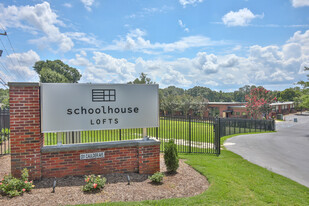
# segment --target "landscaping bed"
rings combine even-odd
[[[209,184],[205,177],[196,171],[191,167],[184,163],[184,160],[180,160],[178,169],[176,174],[170,175],[166,173],[166,168],[164,163],[163,156],[161,156],[160,161],[161,170],[165,175],[163,180],[163,184],[152,184],[147,175],[142,175],[134,173],[122,174],[117,174],[103,175],[107,180],[105,187],[101,192],[86,194],[82,192],[81,188],[85,184],[84,177],[70,177],[57,179],[57,185],[54,193],[51,193],[54,179],[48,178],[34,182],[35,188],[30,192],[18,197],[11,198],[0,196],[0,205],[68,205],[96,203],[120,201],[130,201],[153,200],[181,197],[188,197],[197,195],[205,191],[209,186]],[[0,178],[1,178],[10,171],[10,158],[8,155],[0,158]],[[128,184],[127,175],[129,175],[131,181],[129,186]]]

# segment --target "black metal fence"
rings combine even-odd
[[[147,137],[154,138],[161,140],[161,146],[160,150],[164,152],[164,145],[171,139],[173,139],[177,146],[179,153],[199,153],[220,154],[220,138],[214,135],[215,118],[203,118],[203,119],[187,117],[161,116],[160,119],[160,127],[156,128],[147,128]],[[54,145],[60,142],[64,144],[86,143],[93,142],[114,141],[138,139],[143,138],[143,128],[138,128],[136,129],[123,129],[111,130],[89,131],[75,132],[53,133],[44,134],[45,141],[45,145]]]
[[[0,156],[2,155],[9,154],[10,152],[10,143],[9,139],[10,135],[9,136],[10,130],[10,123],[9,125],[10,119],[9,110],[7,109],[1,109],[0,107]]]
[[[242,133],[257,132],[275,131],[275,121],[273,120],[260,120],[248,119],[228,118],[219,118],[218,121],[219,126],[220,124],[219,131],[220,129],[219,136],[221,137],[229,135]]]
[[[227,135],[251,132],[275,131],[275,124],[274,120],[257,120],[243,119],[221,118],[202,118],[187,116],[188,117],[162,116],[160,118],[160,127],[156,128],[147,128],[147,136],[153,138],[159,139],[161,142],[161,146],[160,150],[164,152],[164,145],[171,139],[173,139],[177,146],[179,153],[197,153],[220,154],[220,138]],[[137,128],[135,129],[123,129],[111,130],[89,131],[74,132],[52,133],[44,133],[44,145],[55,145],[59,143],[66,144],[87,143],[94,142],[115,141],[139,139],[143,138],[143,128]],[[9,110],[0,109],[0,155],[8,154],[10,153],[9,132]]]

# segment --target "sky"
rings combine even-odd
[[[80,83],[126,83],[135,79],[141,72],[145,73],[162,88],[170,86],[175,86],[186,89],[196,86],[203,86],[217,91],[221,90],[225,92],[233,91],[245,85],[260,85],[271,90],[283,90],[287,88],[294,87],[296,82],[307,79],[303,66],[309,66],[309,0],[167,0],[52,0],[48,1],[34,0],[0,0],[0,33],[7,32],[8,36],[0,35],[0,48],[3,52],[0,58],[0,77],[5,82],[39,82],[39,77],[33,69],[34,62],[41,60],[54,60],[59,59],[71,66],[78,69],[82,75]]]

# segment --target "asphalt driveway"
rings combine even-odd
[[[274,172],[280,174],[308,187],[309,187],[309,113],[305,113],[304,115],[291,115],[285,116],[286,121],[276,123],[276,133],[247,135],[236,136],[225,141],[224,146],[229,150],[241,156],[251,162]],[[297,122],[294,122],[294,118],[297,118]]]

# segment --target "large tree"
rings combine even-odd
[[[248,95],[246,95],[246,102],[247,100],[246,106],[247,110],[251,116],[252,117],[256,119],[256,118],[263,117],[268,118],[268,115],[272,109],[270,105],[272,103],[275,101],[276,101],[276,97],[274,97],[272,96],[270,91],[265,89],[264,87],[260,87],[252,89]]]
[[[301,93],[300,88],[298,87],[294,88],[290,88],[286,89],[281,92],[280,91],[280,96],[279,101],[294,101],[296,97],[297,98],[300,97]]]
[[[34,69],[38,74],[40,78],[40,82],[45,83],[77,83],[80,79],[82,75],[79,72],[76,68],[71,67],[60,60],[55,60],[53,61],[48,60],[44,61],[37,61],[33,67]]]

